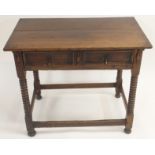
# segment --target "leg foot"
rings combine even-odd
[[[116,98],[120,98],[121,97],[120,93],[118,93],[116,92],[115,96]]]
[[[125,128],[124,131],[126,134],[130,134],[131,133],[131,129],[129,129]]]
[[[34,130],[35,131],[28,132],[28,136],[33,137],[36,135],[36,131]]]
[[[37,94],[36,97],[37,100],[41,100],[42,98],[42,96]]]

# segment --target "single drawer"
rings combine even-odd
[[[65,51],[67,52],[63,51],[65,52],[52,52],[51,54],[52,60],[52,64],[57,66],[58,65],[72,65],[74,62],[74,56],[73,52],[71,52]]]
[[[48,52],[24,52],[23,55],[24,62],[25,66],[41,66],[45,67],[49,65],[49,62],[50,56]]]
[[[130,51],[105,51],[103,52],[99,51],[95,52],[96,51],[92,52],[82,52],[81,55],[81,63],[84,64],[117,64],[115,65],[120,64],[131,64],[132,62],[132,52]]]
[[[40,67],[44,67],[55,66],[59,66],[64,65],[62,66],[68,65],[72,65],[74,60],[73,53],[74,52],[70,52],[66,51],[68,52],[24,52],[23,55],[25,66],[30,66],[35,67],[33,66]]]

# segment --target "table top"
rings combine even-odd
[[[151,44],[145,35],[136,21],[133,17],[119,17],[115,18],[30,18],[20,19],[12,34],[9,39],[4,48],[4,51],[31,51],[35,52],[40,51],[51,51],[72,50],[93,50],[116,49],[135,49],[135,48],[139,49],[152,48]]]

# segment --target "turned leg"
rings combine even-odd
[[[22,54],[21,52],[18,52],[14,53],[14,58],[16,66],[17,73],[19,80],[20,84],[21,92],[23,103],[25,115],[25,119],[27,131],[29,136],[34,136],[36,133],[33,126],[32,117],[31,109],[30,104],[28,91],[27,87],[26,72],[24,68],[24,66]]]
[[[133,53],[133,57],[132,64],[133,62],[133,67],[131,71],[131,76],[130,89],[128,102],[127,111],[126,119],[126,123],[124,131],[126,133],[131,133],[132,126],[133,122],[134,114],[134,108],[136,95],[136,91],[138,79],[139,74],[140,70],[141,63],[142,57],[142,51],[144,50],[137,50]]]
[[[41,93],[40,86],[40,82],[39,75],[38,71],[33,71],[34,79],[34,87],[36,95],[36,97],[38,100],[42,98]]]
[[[116,98],[120,98],[120,96],[122,88],[122,70],[118,70],[117,72],[116,85],[116,92],[115,96]]]
[[[28,133],[29,136],[34,136],[36,133],[33,126],[32,121],[32,117],[29,98],[27,87],[27,83],[26,78],[21,78],[19,77],[21,91],[24,108],[25,114],[25,120]]]
[[[131,133],[132,123],[133,125],[134,111],[135,100],[136,94],[136,90],[137,86],[138,76],[132,76],[131,79],[130,89],[129,96],[127,111],[126,125],[124,130],[126,134],[127,133]]]

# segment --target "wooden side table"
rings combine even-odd
[[[24,108],[26,125],[29,137],[36,135],[35,128],[48,127],[63,127],[84,126],[125,125],[125,133],[130,133],[133,122],[135,98],[138,78],[142,57],[143,50],[147,48],[152,48],[151,44],[142,31],[134,18],[130,17],[131,18],[83,18],[49,19],[41,18],[43,19],[20,19],[12,34],[3,50],[6,51],[12,51],[13,53],[20,85]],[[33,121],[32,114],[35,98],[41,99],[41,90],[46,89],[80,88],[99,88],[114,87],[116,90],[116,97],[118,98],[122,96],[126,110],[126,118],[122,119],[98,120],[74,121]],[[38,72],[40,70],[106,70],[104,69],[117,70],[117,78],[115,83],[106,83],[60,84],[45,84],[47,85],[40,84]],[[131,82],[128,102],[127,100],[122,85],[122,70],[131,70]],[[32,99],[30,103],[28,92],[26,76],[26,71],[33,71],[34,77],[34,90]]]

